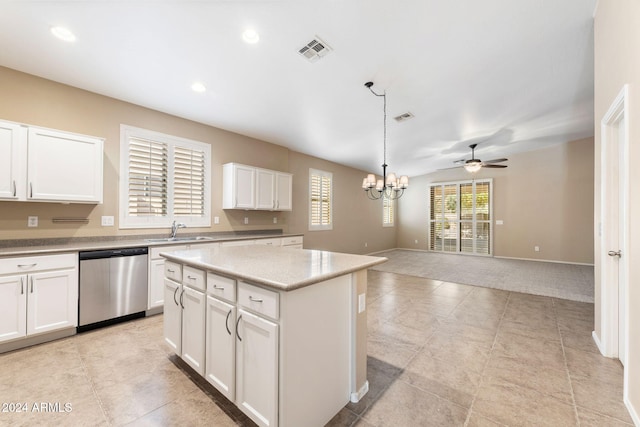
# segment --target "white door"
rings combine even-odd
[[[45,129],[30,127],[28,133],[28,143],[27,168],[28,182],[27,197],[31,200],[60,201],[95,203],[102,203],[103,181],[103,143],[101,139]]]
[[[11,199],[15,200],[24,198],[24,185],[26,180],[23,151],[26,147],[25,128],[17,124],[4,122],[0,122],[0,153],[3,153],[0,157],[0,199]]]
[[[203,377],[205,373],[204,367],[205,363],[205,319],[206,314],[205,305],[205,297],[204,293],[188,287],[183,287],[183,292],[181,302],[183,306],[182,319],[182,351],[181,358]]]
[[[22,337],[26,336],[26,296],[27,292],[26,285],[26,275],[17,275],[13,276],[0,277],[0,342]]]
[[[618,357],[624,366],[626,360],[627,328],[628,259],[628,251],[629,243],[627,239],[629,211],[628,202],[628,158],[627,154],[629,142],[626,129],[627,101],[627,87],[625,86],[601,121],[601,186],[601,222],[600,226],[601,244],[600,262],[602,267],[600,280],[601,308],[601,341],[603,355],[610,357]]]
[[[206,322],[206,359],[205,378],[225,396],[231,401],[235,400],[235,331],[236,307],[207,295]]]
[[[274,175],[274,171],[258,169],[256,171],[256,189],[257,193],[256,202],[256,209],[260,209],[271,210],[275,209],[275,198]]]
[[[236,385],[236,405],[257,424],[264,427],[277,425],[278,399],[278,325],[240,309],[237,324]]]
[[[176,354],[181,355],[182,313],[182,307],[180,302],[182,286],[178,283],[165,278],[164,281],[164,313],[163,317],[164,337],[165,341]]]
[[[164,267],[164,258],[160,259],[152,260],[149,265],[149,276],[148,299],[148,309],[162,306],[164,303],[164,274],[165,276]]]
[[[233,205],[235,208],[244,209],[253,209],[255,206],[255,169],[250,167],[246,167],[239,165],[234,165],[235,197]]]
[[[78,308],[78,272],[74,269],[28,274],[28,290],[27,297],[28,301],[27,308],[27,334],[30,335],[64,328],[77,326]]]
[[[276,210],[283,211],[288,211],[292,210],[292,175],[288,174],[276,173]]]

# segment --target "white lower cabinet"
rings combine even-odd
[[[278,367],[279,363],[278,352],[278,324],[250,313],[240,308],[237,322],[236,383],[236,405],[250,418],[260,426],[278,426]]]
[[[16,339],[77,326],[78,282],[78,253],[67,254],[0,259],[0,342],[8,341]]]
[[[179,300],[182,292],[182,285],[179,283],[165,277],[164,282],[164,316],[163,320],[164,334],[165,341],[176,354],[181,355],[182,347],[182,307]]]
[[[236,306],[213,297],[207,295],[206,316],[206,357],[205,378],[227,398],[231,401],[235,401],[236,380],[235,371],[236,338],[235,334]]]
[[[204,376],[205,358],[205,296],[204,292],[183,285],[183,291],[181,295],[181,302],[183,306],[182,319],[182,341],[181,356],[184,361],[192,367],[195,371]]]

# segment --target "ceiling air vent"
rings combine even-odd
[[[414,117],[413,113],[407,112],[393,118],[398,122],[402,122],[410,119]]]
[[[299,49],[298,53],[306,58],[311,62],[315,62],[319,59],[330,53],[332,49],[322,40],[316,36],[316,37],[300,49]]]

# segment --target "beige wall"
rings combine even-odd
[[[487,178],[493,178],[494,220],[503,220],[504,225],[494,225],[494,256],[500,256],[593,264],[593,139],[589,138],[510,156],[505,169],[483,169],[473,176],[462,168],[440,171],[418,177],[412,178],[410,188],[400,200],[398,242],[398,247],[428,250],[428,196],[430,183]],[[534,246],[540,246],[540,252],[534,252]]]
[[[290,172],[294,174],[293,208],[298,214],[290,218],[289,231],[293,233],[305,233],[305,246],[321,249],[360,254],[374,252],[396,247],[396,227],[382,227],[382,200],[369,201],[361,187],[366,173],[327,161],[295,152],[290,152]],[[309,167],[333,173],[333,211],[334,223],[332,231],[308,231],[308,203]]]
[[[164,229],[132,230],[118,230],[118,197],[120,125],[125,124],[208,143],[212,145],[212,216],[220,216],[220,224],[205,228],[194,228],[187,231],[195,232],[282,229],[286,232],[305,233],[305,247],[348,252],[363,253],[395,247],[395,230],[381,230],[381,207],[378,222],[375,217],[377,213],[374,203],[363,197],[360,189],[363,172],[290,151],[283,147],[124,102],[5,68],[0,67],[0,119],[96,136],[105,138],[104,183],[104,203],[100,205],[89,205],[30,202],[0,202],[0,240],[59,237],[106,236],[163,233],[169,231]],[[222,210],[222,163],[235,162],[294,173],[294,212],[271,212]],[[335,226],[332,232],[308,232],[307,215],[308,170],[309,166],[334,172],[335,190]],[[50,220],[56,217],[88,217],[90,224],[55,224]],[[116,227],[101,227],[101,215],[113,215],[116,221]],[[27,218],[31,214],[39,217],[39,228],[27,228]],[[367,236],[368,248],[359,236]],[[243,225],[244,216],[249,218],[249,225]],[[274,216],[279,223],[273,223]]]
[[[630,143],[628,161],[631,166],[629,172],[629,234],[629,253],[625,254],[629,267],[628,312],[628,358],[625,368],[628,375],[628,403],[635,415],[635,422],[640,424],[640,309],[640,265],[640,168],[633,167],[640,159],[640,71],[640,2],[636,0],[600,0],[596,11],[594,32],[595,54],[595,121],[596,125],[595,144],[595,223],[600,224],[600,156],[601,143],[600,128],[601,120],[624,85],[629,83],[629,108],[627,118]],[[601,267],[599,259],[601,253],[610,249],[601,246],[601,240],[596,226],[595,231],[595,276],[596,280],[595,307],[595,332],[598,337],[602,337],[600,305],[602,301],[600,275]]]

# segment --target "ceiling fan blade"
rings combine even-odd
[[[455,169],[464,167],[464,165],[460,165],[458,166],[457,166],[446,168],[437,169],[438,171],[445,170]]]
[[[503,165],[489,164],[484,164],[483,163],[482,168],[504,168],[508,167],[507,165]]]
[[[483,161],[484,164],[500,163],[501,162],[508,161],[508,159],[506,158],[498,158],[500,159],[495,159],[487,161]]]

